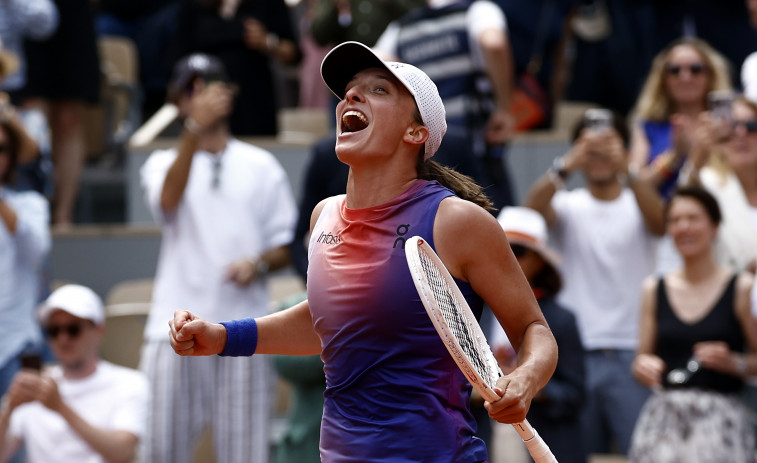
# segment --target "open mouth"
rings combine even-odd
[[[368,120],[365,115],[357,111],[351,110],[344,113],[342,117],[342,133],[356,132],[364,129],[369,126]]]

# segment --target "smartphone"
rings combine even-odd
[[[734,92],[727,90],[720,90],[718,91],[712,91],[708,93],[708,109],[716,126],[716,134],[719,140],[723,140],[729,138],[732,134],[732,124],[733,120],[732,111],[732,106],[735,96]]]
[[[584,117],[585,119],[585,127],[593,131],[601,131],[609,129],[613,127],[613,116],[611,110],[607,109],[596,108],[587,110]]]
[[[708,109],[714,118],[723,122],[728,123],[732,122],[732,104],[735,96],[733,92],[729,90],[721,90],[717,91],[712,91],[708,93]]]
[[[37,354],[25,354],[20,359],[21,363],[21,367],[25,369],[31,369],[39,372],[42,368],[42,357]]]

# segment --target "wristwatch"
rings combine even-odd
[[[568,178],[569,172],[565,167],[565,159],[561,156],[555,158],[550,168],[551,171],[564,181]]]

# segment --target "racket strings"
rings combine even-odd
[[[474,335],[459,309],[460,305],[444,277],[431,259],[421,252],[421,265],[431,287],[433,295],[441,311],[442,315],[463,351],[481,378],[491,387],[495,384],[498,376],[497,372],[492,369],[486,360],[480,346],[475,340]]]

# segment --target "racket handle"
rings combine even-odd
[[[522,422],[518,423],[513,423],[513,426],[521,437],[535,463],[558,463],[548,446],[538,434],[536,430],[530,425],[526,419]]]

